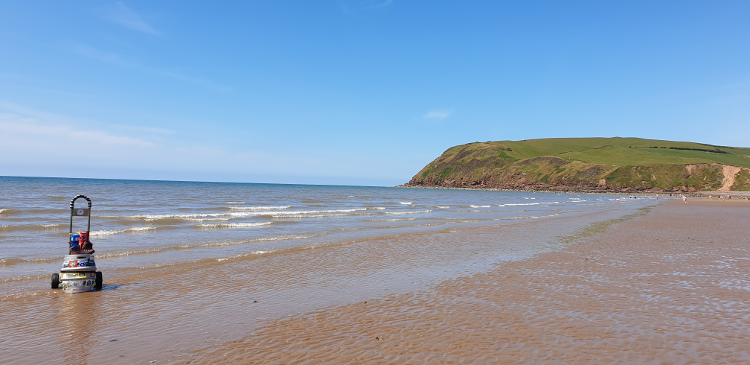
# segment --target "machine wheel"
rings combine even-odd
[[[54,289],[58,289],[60,284],[59,273],[53,273],[51,277],[51,288]]]
[[[96,290],[101,290],[103,285],[103,274],[100,272],[96,272],[95,287]]]

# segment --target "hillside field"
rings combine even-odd
[[[410,186],[476,187],[543,190],[576,190],[655,191],[750,190],[750,148],[720,146],[690,142],[679,142],[634,138],[567,138],[512,141],[478,142],[452,147],[425,167],[405,185]]]

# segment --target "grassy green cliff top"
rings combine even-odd
[[[467,151],[473,151],[497,154],[507,160],[520,160],[546,156],[556,156],[565,160],[614,165],[641,165],[718,163],[750,168],[750,148],[743,148],[719,146],[690,142],[679,142],[634,138],[568,138],[536,139],[515,141],[477,142],[453,147],[447,150],[442,157],[457,154],[462,151],[468,157]]]
[[[452,147],[421,170],[407,185],[415,186],[470,187],[484,188],[578,190],[635,191],[698,191],[715,189],[734,190],[750,190],[750,148],[741,148],[686,142],[614,137],[610,138],[565,138],[512,141],[478,142]]]

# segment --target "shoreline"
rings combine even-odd
[[[65,363],[74,361],[96,363],[172,363],[189,360],[192,350],[224,344],[244,338],[269,321],[358,302],[386,298],[396,294],[420,292],[445,281],[489,270],[497,263],[524,260],[538,253],[556,250],[591,232],[585,228],[639,213],[655,202],[643,200],[639,202],[594,204],[597,208],[553,212],[518,214],[472,226],[468,216],[450,216],[468,225],[427,221],[426,230],[401,232],[383,231],[381,235],[352,240],[323,239],[322,244],[266,253],[253,243],[235,255],[227,254],[222,258],[151,265],[141,260],[141,255],[123,256],[131,264],[116,268],[101,260],[106,285],[102,291],[72,295],[49,289],[49,276],[33,277],[3,286],[12,290],[0,302],[0,333],[4,334],[5,346],[0,353],[7,363]]]
[[[443,281],[431,289],[349,304],[267,322],[245,338],[196,351],[187,363],[288,363],[301,361],[359,363],[512,363],[540,362],[561,363],[596,363],[629,362],[633,363],[750,362],[750,354],[744,348],[749,338],[745,322],[750,310],[750,228],[746,224],[750,216],[750,209],[730,202],[699,200],[692,205],[671,200],[656,207],[645,216],[619,223],[605,232],[577,242],[562,250],[539,254],[528,259],[501,264],[489,272]]]
[[[660,195],[661,196],[679,197],[682,195],[693,198],[707,198],[710,196],[716,197],[723,196],[732,196],[736,199],[750,199],[750,191],[709,191],[687,192],[662,192],[640,191],[617,191],[595,190],[560,190],[538,189],[520,189],[498,188],[474,187],[458,187],[436,186],[412,186],[403,184],[401,185],[392,186],[393,188],[416,189],[431,189],[489,191],[520,192],[533,193],[554,193],[577,194],[606,195],[652,196]]]
[[[97,363],[415,363],[487,363],[550,362],[585,363],[653,361],[653,353],[665,354],[662,362],[688,362],[678,356],[688,353],[693,361],[714,362],[730,360],[747,361],[736,342],[750,337],[739,331],[750,310],[750,230],[750,210],[744,201],[666,200],[655,205],[647,199],[630,210],[612,209],[497,226],[456,228],[448,226],[434,233],[385,236],[363,241],[273,255],[106,271],[107,285],[102,292],[68,295],[47,289],[0,301],[3,317],[0,326],[6,346],[0,353],[8,363],[86,362]],[[40,289],[48,285],[45,279],[28,282]],[[643,344],[661,343],[660,349],[642,350]]]

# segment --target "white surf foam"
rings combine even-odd
[[[270,216],[279,217],[283,215],[295,216],[302,215],[331,214],[344,213],[348,213],[367,210],[367,208],[341,209],[298,211],[283,211],[291,206],[274,206],[272,207],[236,207],[241,209],[233,209],[234,207],[230,207],[230,209],[240,211],[232,211],[224,213],[183,214],[138,215],[128,216],[99,216],[102,218],[126,219],[137,220],[151,221],[174,218],[188,221],[215,220],[227,220],[233,218],[243,217]]]
[[[292,206],[286,205],[288,206],[257,206],[235,207],[229,207],[229,209],[234,210],[247,210],[251,211],[266,210],[281,210],[290,208]]]
[[[277,212],[273,214],[283,215],[290,214],[288,215],[301,214],[309,214],[332,213],[347,213],[361,211],[365,211],[367,208],[354,208],[350,209],[338,209],[322,210],[300,211]]]
[[[181,218],[188,221],[200,222],[215,221],[227,221],[231,219],[232,218],[222,218],[219,217],[215,218]]]
[[[237,255],[229,257],[221,258],[217,259],[218,262],[220,262],[238,258],[245,257],[249,255],[259,255],[271,252],[273,252],[274,251],[259,250],[247,253]]]
[[[489,205],[470,205],[471,208],[488,208],[491,206]]]
[[[428,209],[425,210],[419,211],[411,211],[391,212],[383,212],[383,214],[396,215],[415,214],[417,214],[428,213],[432,211]]]
[[[200,225],[200,228],[205,229],[217,229],[228,228],[232,229],[237,228],[251,228],[264,226],[272,224],[272,222],[259,222],[255,223],[226,223],[204,224]]]
[[[373,222],[386,222],[405,221],[413,221],[417,219],[415,218],[392,218],[390,219],[367,219],[364,221]]]
[[[145,215],[121,216],[100,216],[100,218],[107,218],[124,219],[139,220],[152,221],[156,220],[173,218],[186,220],[188,219],[195,218],[218,217],[227,214],[225,213],[207,213],[203,214],[167,214]]]
[[[399,204],[406,205],[412,205],[412,202],[398,202]]]
[[[340,214],[351,213],[361,211],[365,211],[367,208],[356,208],[352,209],[341,209],[319,210],[293,211],[261,211],[239,212],[233,212],[228,214],[234,217],[259,216],[264,215],[268,215],[279,218],[279,217],[288,216],[292,217],[295,216],[308,216],[326,214]]]
[[[349,215],[347,214],[295,214],[291,215],[271,215],[272,218],[315,218],[336,217],[344,217]]]
[[[99,237],[117,234],[129,232],[142,232],[150,230],[155,230],[157,227],[128,227],[128,228],[116,230],[105,230],[91,231],[90,234],[93,237]]]

